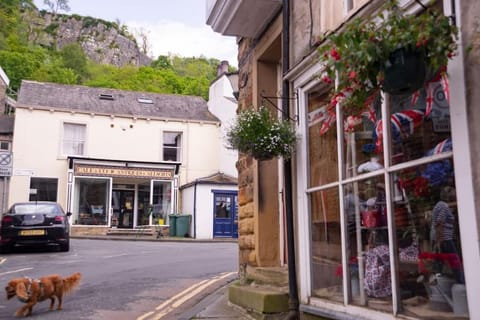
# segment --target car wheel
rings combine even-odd
[[[64,252],[68,252],[69,250],[69,241],[68,241],[65,243],[60,245],[60,251]]]
[[[8,253],[12,252],[13,248],[13,246],[9,245],[3,245],[5,246],[0,246],[0,253]]]

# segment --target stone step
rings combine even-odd
[[[241,307],[255,314],[255,319],[282,319],[288,311],[288,289],[270,286],[250,285],[243,285],[238,282],[234,282],[228,288],[228,300],[233,304]]]
[[[147,228],[139,228],[131,229],[115,228],[111,228],[107,230],[106,234],[108,235],[112,235],[133,236],[152,236],[155,234],[153,229],[149,227]]]

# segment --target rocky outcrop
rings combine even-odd
[[[34,27],[31,27],[30,38],[32,41],[45,47],[60,49],[64,46],[73,42],[79,43],[88,58],[98,63],[118,66],[122,66],[130,64],[137,66],[148,65],[151,63],[151,59],[140,51],[135,38],[115,23],[89,17],[85,17],[77,15],[52,14],[44,11],[40,11],[34,21]]]

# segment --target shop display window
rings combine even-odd
[[[75,187],[74,208],[72,218],[73,224],[84,225],[108,225],[108,201],[110,181],[109,179],[88,178],[77,178],[75,181]]]
[[[390,313],[400,313],[420,319],[460,317],[468,318],[468,314],[458,314],[458,304],[465,305],[465,283],[458,223],[459,215],[456,204],[455,178],[448,102],[441,83],[430,83],[431,87],[412,95],[378,96],[365,110],[345,112],[339,107],[334,111],[341,113],[332,115],[328,97],[320,87],[307,95],[307,140],[308,170],[307,175],[311,240],[311,278],[312,296]],[[337,130],[337,118],[342,119],[341,130]],[[383,125],[383,119],[390,119],[388,126]],[[342,246],[347,254],[342,257]]]

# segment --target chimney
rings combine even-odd
[[[220,76],[228,72],[228,69],[229,65],[228,61],[225,60],[221,61],[221,62],[217,68],[217,76]]]

